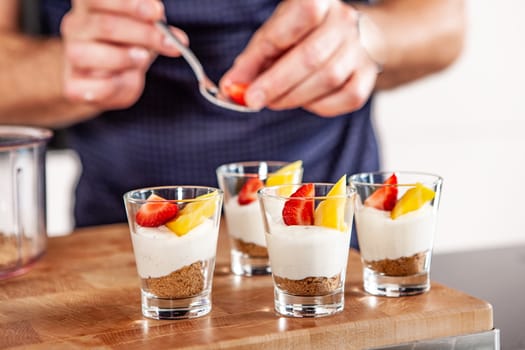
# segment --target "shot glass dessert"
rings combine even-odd
[[[374,295],[397,297],[423,293],[430,289],[430,280],[429,276],[433,243],[437,221],[438,210],[442,186],[442,178],[436,175],[412,172],[378,172],[374,173],[364,173],[352,175],[349,180],[350,184],[357,192],[356,208],[355,215],[357,235],[361,253],[363,269],[364,290]]]
[[[319,183],[308,183],[300,185],[284,185],[264,188],[259,192],[259,196],[264,217],[266,237],[274,285],[274,308],[280,315],[295,317],[317,317],[331,315],[344,310],[344,289],[347,263],[352,227],[354,199],[354,193],[346,184],[346,175],[335,184]]]
[[[302,178],[302,162],[298,161],[290,163],[273,161],[255,161],[226,164],[219,166],[216,172],[219,186],[224,192],[224,212],[226,220],[226,226],[230,237],[231,255],[231,269],[234,274],[248,276],[269,274],[271,270],[268,259],[268,255],[259,203],[257,199],[257,191],[264,186],[271,186],[283,184],[293,184],[300,183]]]
[[[170,186],[139,189],[125,193],[124,199],[138,275],[141,280],[142,312],[145,317],[156,319],[182,319],[202,316],[210,312],[212,306],[211,297],[212,280],[214,268],[223,194],[221,190],[215,188],[192,186]]]

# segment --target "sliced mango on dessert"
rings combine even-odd
[[[319,204],[315,210],[314,217],[314,225],[336,229],[343,232],[347,231],[347,226],[345,223],[345,214],[347,186],[346,175],[343,175],[331,189],[326,196],[327,198],[321,202]]]
[[[435,192],[431,189],[427,187],[420,183],[416,183],[415,187],[408,189],[402,197],[398,200],[396,204],[392,210],[390,215],[392,219],[396,219],[400,216],[419,209],[425,204],[434,198]]]
[[[217,204],[216,191],[196,197],[200,201],[189,203],[180,211],[178,216],[165,224],[170,230],[179,236],[183,236],[209,218],[214,215]]]
[[[294,182],[297,171],[301,170],[302,164],[302,160],[297,160],[297,161],[290,163],[271,174],[269,174],[266,180],[266,186],[273,186],[287,184],[291,184]]]

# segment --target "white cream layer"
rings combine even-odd
[[[214,227],[213,221],[208,219],[203,223],[192,230],[185,235],[179,237],[164,226],[150,228],[137,226],[136,232],[131,234],[132,241],[138,274],[143,278],[153,277],[153,278],[165,276],[183,267],[199,261],[206,260],[215,257],[218,234],[218,227]]]
[[[226,218],[226,223],[228,230],[230,236],[241,240],[247,243],[253,243],[261,246],[266,247],[262,214],[260,207],[259,202],[255,201],[246,205],[239,205],[238,203],[237,196],[230,199],[224,206]]]
[[[336,230],[318,226],[302,226],[298,225],[290,226],[283,225],[274,228],[271,234],[266,234],[271,267],[274,275],[294,280],[299,280],[309,277],[332,277],[346,270],[350,240],[350,229],[345,233]]]
[[[358,239],[362,258],[371,261],[386,259],[396,259],[402,257],[408,257],[420,252],[428,251],[432,249],[434,235],[436,224],[436,215],[429,204],[420,209],[403,215],[394,220],[390,219],[390,212],[384,211],[369,207],[363,207],[356,211],[355,216]]]

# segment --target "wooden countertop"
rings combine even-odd
[[[142,317],[140,306],[140,291],[127,224],[79,229],[69,236],[50,238],[46,255],[25,275],[0,282],[0,348],[52,349],[149,349],[179,348],[190,349],[285,349],[289,348],[310,349],[358,349],[487,331],[493,328],[493,313],[491,305],[484,301],[434,282],[431,291],[423,295],[401,298],[374,297],[366,294],[362,289],[361,267],[358,253],[351,250],[348,267],[345,296],[345,310],[336,316],[314,319],[298,319],[279,317],[273,310],[273,286],[270,276],[242,277],[230,275],[228,243],[225,231],[221,230],[213,287],[213,309],[209,315],[191,320],[157,321]]]

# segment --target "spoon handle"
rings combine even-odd
[[[166,23],[161,21],[157,21],[156,24],[159,29],[168,37],[172,40],[173,43],[181,53],[195,74],[198,81],[201,82],[205,80],[206,76],[202,65],[198,59],[193,52],[178,39],[171,31]]]

